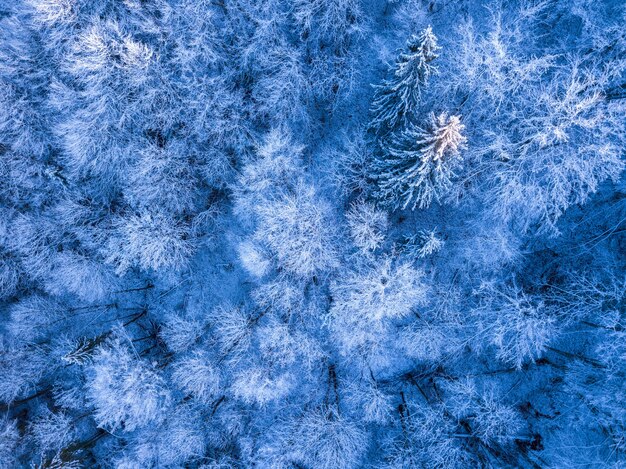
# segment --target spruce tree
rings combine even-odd
[[[438,57],[437,52],[440,48],[437,43],[437,39],[430,26],[417,35],[412,35],[408,40],[405,49],[396,60],[393,77],[376,87],[376,93],[371,108],[373,116],[371,124],[374,129],[379,130],[392,129],[399,123],[414,113],[419,102],[422,87],[427,84],[429,77],[437,71],[431,63]]]
[[[460,116],[449,116],[444,112],[437,116],[430,114],[428,127],[422,128],[412,125],[395,137],[386,153],[375,160],[373,166],[377,187],[375,195],[380,200],[394,208],[405,209],[410,206],[412,210],[416,208],[427,208],[434,199],[438,200],[449,190],[455,169],[461,161],[460,150],[464,147],[466,139],[462,134],[464,126],[460,121]]]

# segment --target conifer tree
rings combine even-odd
[[[374,177],[377,183],[376,197],[394,208],[427,208],[433,199],[438,200],[449,190],[454,172],[461,162],[460,151],[465,145],[466,139],[463,135],[464,126],[460,120],[460,116],[449,116],[444,112],[437,116],[431,113],[428,126],[424,128],[411,126],[394,139],[387,153],[376,160],[373,165]]]
[[[396,60],[393,77],[376,87],[376,93],[371,108],[373,116],[371,126],[378,130],[393,129],[397,124],[411,116],[415,111],[420,99],[422,87],[427,84],[429,77],[437,71],[432,63],[438,56],[437,52],[440,48],[437,43],[437,39],[429,26],[418,35],[412,35],[408,40],[405,49]]]

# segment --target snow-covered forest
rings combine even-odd
[[[620,0],[0,0],[0,468],[392,469],[429,468],[626,468],[626,88],[626,4]]]

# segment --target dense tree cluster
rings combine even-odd
[[[626,463],[626,182],[626,6],[617,0],[457,1],[387,0],[17,0],[0,4],[0,468],[247,468],[298,469],[520,467],[526,468],[623,467]]]

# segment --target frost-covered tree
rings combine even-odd
[[[133,130],[129,124],[141,111],[141,99],[151,68],[154,64],[154,51],[148,44],[134,37],[128,29],[115,20],[98,20],[86,26],[74,42],[63,65],[66,72],[80,88],[76,94],[59,82],[56,100],[62,112],[69,113],[68,119],[55,129],[64,145],[64,165],[72,177],[92,176],[103,179],[110,184],[118,177],[128,161],[127,151]]]
[[[469,378],[463,379],[445,382],[443,387],[446,392],[446,403],[447,411],[459,421],[464,423],[465,431],[488,446],[495,446],[499,445],[503,447],[512,446],[515,439],[521,437],[523,425],[519,413],[512,407],[503,402],[502,396],[498,395],[494,388],[480,389],[476,382]]]
[[[253,91],[253,95],[257,103],[255,110],[259,118],[268,121],[273,125],[300,123],[306,124],[308,120],[308,115],[306,111],[306,105],[310,91],[310,87],[303,69],[301,54],[296,50],[286,45],[279,47],[272,48],[266,56],[259,58],[259,66],[263,68],[263,74],[256,83]]]
[[[226,305],[221,305],[212,312],[213,320],[216,325],[215,335],[218,341],[219,349],[223,356],[231,355],[237,358],[248,351],[251,344],[252,336],[252,326],[255,324],[249,311],[241,307],[233,307]]]
[[[9,339],[3,337],[0,343],[0,370],[5,378],[0,385],[0,402],[7,404],[22,398],[27,398],[30,393],[36,394],[38,385],[44,376],[48,373],[56,371],[49,367],[48,356],[44,348],[36,345],[27,345],[28,342],[9,343]]]
[[[136,159],[125,175],[124,182],[124,197],[133,208],[137,210],[148,209],[157,205],[168,213],[178,214],[199,212],[198,192],[201,187],[200,179],[201,173],[197,170],[203,167],[198,164],[195,168],[191,163],[192,156],[185,153],[191,151],[180,141],[159,142],[157,137],[154,141],[147,140],[142,148],[138,149]]]
[[[258,148],[258,158],[246,166],[235,188],[236,208],[244,220],[250,219],[255,228],[252,237],[256,243],[266,248],[269,257],[277,268],[297,277],[308,278],[326,272],[337,265],[337,254],[335,245],[336,231],[332,225],[333,214],[332,207],[307,180],[308,178],[300,160],[302,147],[295,145],[289,135],[275,129],[267,136],[264,144]]]
[[[182,317],[178,315],[172,315],[163,323],[159,333],[160,337],[166,344],[169,349],[176,353],[184,352],[190,349],[200,341],[203,335],[205,335],[210,326],[206,317],[202,318],[194,318]]]
[[[21,273],[17,261],[14,256],[12,256],[10,252],[4,250],[0,252],[0,298],[4,299],[14,294],[19,284]]]
[[[626,392],[622,383],[626,375],[624,364],[626,349],[624,345],[626,339],[623,327],[619,326],[616,330],[607,330],[593,351],[595,359],[584,361],[579,360],[566,375],[567,390],[571,392],[584,404],[586,410],[582,419],[572,418],[572,425],[585,425],[592,431],[596,431],[593,427],[601,429],[602,434],[609,438],[611,451],[623,451],[626,446],[626,428],[624,424],[625,412],[620,403],[626,397]]]
[[[94,408],[94,418],[99,426],[113,431],[120,429],[131,431],[162,420],[166,409],[170,402],[171,396],[163,379],[149,362],[138,357],[130,338],[122,331],[98,349],[89,367],[86,387],[88,400]]]
[[[615,76],[624,76],[624,62],[609,55],[601,59],[591,50],[583,46],[552,51],[539,38],[542,32],[540,24],[550,15],[547,3],[525,4],[493,13],[491,27],[478,27],[471,19],[461,24],[455,56],[448,64],[450,82],[443,86],[442,93],[452,93],[461,97],[460,112],[469,118],[463,120],[470,132],[466,162],[475,169],[470,173],[479,196],[489,203],[491,219],[504,220],[520,232],[539,230],[555,234],[559,232],[556,223],[569,206],[584,203],[606,180],[616,180],[624,168],[620,150],[626,133],[623,120],[624,100],[608,99],[607,95]],[[611,48],[623,49],[623,38],[616,37]],[[463,184],[473,184],[469,179]]]
[[[233,188],[235,203],[235,211],[244,220],[253,220],[256,212],[259,199],[265,202],[273,200],[282,190],[293,190],[294,185],[304,176],[304,171],[302,159],[303,147],[295,142],[291,134],[281,128],[270,131],[256,149],[257,158],[245,166],[242,170],[237,183]]]
[[[386,444],[385,465],[390,468],[397,468],[418,467],[431,464],[436,467],[451,468],[475,464],[475,460],[471,453],[465,449],[461,438],[455,438],[456,425],[442,406],[431,407],[427,404],[423,406],[411,403],[400,407],[400,418],[402,422],[402,433]]]
[[[331,46],[341,48],[346,46],[350,36],[358,32],[361,26],[362,14],[360,2],[353,0],[294,0],[293,14],[297,24],[301,30],[301,34],[312,37],[323,45],[326,41]]]
[[[129,444],[122,448],[115,455],[114,461],[117,467],[126,467],[130,468],[139,466],[148,467],[162,466],[173,467],[200,461],[206,449],[207,442],[206,433],[202,430],[201,416],[197,410],[192,406],[181,404],[168,415],[166,420],[160,425],[149,426],[136,431],[129,439]]]
[[[394,262],[390,259],[381,259],[361,269],[346,273],[345,278],[333,283],[332,289],[333,299],[332,316],[340,316],[353,317],[357,315],[370,320],[381,320],[387,318],[399,318],[409,315],[414,307],[425,301],[426,297],[426,289],[422,280],[423,274],[408,263],[402,262]]]
[[[405,237],[402,248],[407,254],[416,258],[423,258],[439,251],[443,248],[445,242],[435,228],[432,230],[419,230],[416,234]]]
[[[0,81],[2,88],[0,95],[0,141],[4,148],[3,160],[13,153],[40,161],[46,157],[50,150],[50,128],[46,125],[48,117],[45,107],[50,65],[38,51],[38,40],[36,31],[29,27],[27,19],[16,15],[4,14],[0,20],[0,40],[4,45],[0,54]]]
[[[366,432],[361,428],[339,413],[336,407],[323,406],[307,411],[288,422],[286,431],[280,432],[278,439],[270,440],[265,446],[261,448],[259,460],[260,464],[278,467],[288,467],[295,464],[326,469],[335,468],[345,469],[359,467],[366,455],[369,443]]]
[[[297,459],[303,463],[322,468],[348,468],[357,467],[367,448],[368,444],[367,437],[364,431],[338,414],[338,410],[321,408],[304,416],[296,426],[294,436],[305,444],[296,451]]]
[[[409,122],[416,117],[423,87],[428,84],[430,76],[437,72],[432,62],[438,57],[439,46],[430,26],[417,35],[413,35],[408,39],[405,47],[396,60],[393,69],[393,77],[376,87],[376,93],[371,108],[372,117],[371,126],[385,132],[392,130],[401,122]]]
[[[524,363],[538,359],[558,333],[557,319],[554,312],[542,299],[528,295],[515,285],[511,287],[501,288],[489,283],[482,284],[479,294],[483,303],[477,311],[478,319],[482,324],[482,339],[496,347],[496,357],[520,369]]]
[[[427,126],[423,128],[412,125],[398,136],[387,150],[374,161],[372,168],[377,185],[375,196],[382,202],[394,208],[427,208],[433,200],[440,201],[450,190],[456,170],[462,161],[461,152],[465,147],[466,138],[463,134],[464,128],[459,116],[448,116],[445,112],[438,115],[431,114]]]
[[[350,135],[345,134],[340,137],[340,143],[330,149],[327,156],[328,160],[328,170],[333,183],[337,185],[339,191],[342,196],[349,196],[354,193],[359,194],[366,193],[371,184],[370,177],[370,166],[373,155],[373,150],[370,143],[367,138],[365,130],[359,127]]]
[[[7,419],[4,419],[0,424],[0,462],[8,467],[13,466],[16,462],[16,449],[19,439],[19,434],[15,422]]]
[[[293,380],[291,375],[287,373],[272,373],[269,367],[254,367],[249,369],[244,370],[236,375],[232,387],[232,391],[236,397],[247,403],[264,407],[275,401],[284,401],[289,395],[293,388]]]
[[[391,421],[394,410],[393,401],[390,395],[386,394],[373,380],[365,381],[362,383],[355,383],[349,387],[347,399],[351,406],[361,412],[363,420],[368,423],[386,424]]]
[[[363,201],[354,203],[346,216],[352,239],[357,248],[365,252],[375,251],[383,244],[388,226],[388,218],[386,213],[376,209],[373,205]]]
[[[308,277],[328,271],[336,265],[337,259],[334,244],[335,233],[331,225],[332,215],[331,208],[323,198],[318,197],[313,187],[298,184],[293,195],[284,195],[258,208],[258,228],[254,235],[256,239],[268,246],[278,267],[284,269],[288,272],[300,277]]]
[[[73,425],[72,418],[68,415],[62,412],[58,413],[54,413],[46,409],[42,414],[35,418],[31,424],[30,432],[32,435],[41,454],[45,454],[50,451],[57,454],[75,438],[76,429]]]
[[[139,267],[145,270],[158,270],[164,267],[176,269],[183,269],[193,251],[188,227],[182,222],[171,219],[158,210],[151,209],[121,217],[114,221],[112,234],[106,247],[107,261],[114,265],[117,272],[122,273],[133,267]]]
[[[173,379],[176,384],[185,392],[202,401],[209,402],[217,396],[220,390],[220,378],[219,373],[211,363],[211,358],[208,354],[197,351],[190,356],[183,359],[174,366]]]
[[[326,320],[335,340],[340,344],[339,353],[358,361],[363,366],[368,360],[373,367],[384,363],[393,352],[392,330],[395,328],[394,321],[402,320],[414,313],[418,307],[426,304],[428,288],[421,271],[416,269],[408,262],[394,261],[388,258],[371,259],[331,283],[331,307]]]
[[[28,343],[45,338],[50,331],[50,327],[54,327],[56,323],[68,315],[62,305],[49,298],[36,294],[21,299],[21,301],[15,303],[9,310],[11,321],[7,326],[7,330],[14,339]]]

